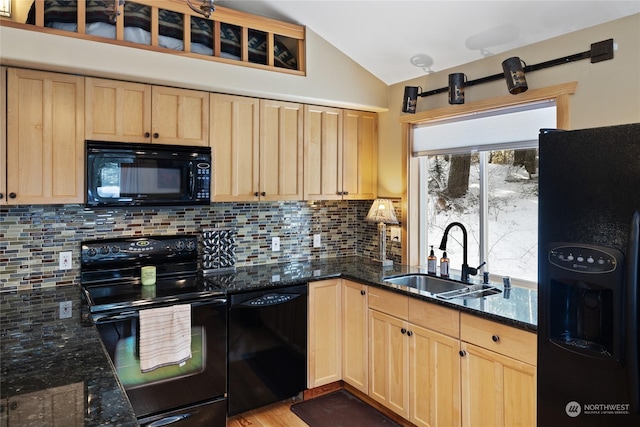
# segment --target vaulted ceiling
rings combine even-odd
[[[219,0],[214,4],[267,17],[304,25],[336,47],[388,85],[422,76],[429,72],[448,69],[489,56],[640,12],[640,1],[602,0],[598,1],[496,0],[447,1],[437,0]],[[589,50],[591,44],[601,40],[585,40],[584,51]]]

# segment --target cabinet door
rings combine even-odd
[[[343,190],[345,199],[358,200],[376,199],[377,191],[377,146],[378,142],[377,131],[377,117],[376,113],[347,110],[344,112],[343,153]]]
[[[410,355],[409,359],[410,385],[410,421],[418,426],[461,426],[460,386],[460,344],[458,340],[409,323],[409,339]]]
[[[318,106],[305,105],[304,110],[304,200],[342,200],[342,192],[343,171],[341,166],[343,145],[342,140],[343,114],[341,109]]]
[[[536,426],[536,367],[462,341],[461,349],[464,353],[461,363],[462,405],[463,426],[477,426],[481,427],[490,426],[504,427],[515,426]]]
[[[157,143],[196,146],[209,146],[209,92],[154,86],[152,90],[152,142]]]
[[[93,78],[86,78],[86,139],[119,142],[126,142],[147,143],[151,141],[151,85]]]
[[[302,200],[303,196],[303,109],[301,104],[266,100],[260,100],[260,200]]]
[[[309,283],[308,310],[308,389],[342,380],[342,321],[341,317],[342,297],[341,279],[333,279]]]
[[[211,124],[210,143],[212,150],[214,176],[212,180],[212,201],[251,201],[259,199],[253,194],[258,192],[259,174],[259,100],[255,98],[218,94],[211,94],[210,100]]]
[[[6,152],[6,130],[7,132],[6,123],[7,115],[6,117],[7,94],[6,77],[7,69],[4,67],[0,67],[0,205],[6,204],[8,198],[6,190],[6,167],[7,163]],[[3,411],[0,411],[0,418],[3,414]],[[0,427],[3,425],[0,421]]]
[[[19,69],[9,69],[7,86],[7,191],[10,204],[49,204],[80,203],[84,202],[84,78],[70,75]]]
[[[364,394],[368,394],[368,321],[367,317],[368,311],[368,299],[367,286],[362,284],[342,279],[342,291],[343,315],[342,319],[343,331],[343,380]]]
[[[369,359],[369,396],[406,419],[409,419],[409,383],[408,362],[409,351],[406,333],[408,323],[395,317],[373,310],[369,310],[369,328],[370,336]]]

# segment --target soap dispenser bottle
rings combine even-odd
[[[449,259],[447,256],[446,250],[445,252],[444,250],[442,258],[440,260],[440,273],[441,277],[448,278],[449,276]]]
[[[434,245],[429,246],[431,247],[430,253],[427,260],[427,270],[428,274],[432,274],[435,275],[436,273],[436,269],[437,259],[434,253],[433,246]]]

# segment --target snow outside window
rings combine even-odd
[[[444,150],[442,145],[431,153],[420,151],[420,216],[421,220],[420,249],[421,264],[426,265],[426,258],[432,246],[438,259],[442,256],[442,251],[438,249],[445,227],[452,222],[461,222],[468,232],[468,264],[473,268],[486,261],[486,266],[480,271],[490,271],[493,280],[499,280],[503,275],[535,286],[537,281],[537,264],[538,162],[537,135],[540,128],[555,128],[555,106],[547,106],[547,117],[532,125],[529,134],[535,132],[533,137],[525,135],[512,142],[491,143],[490,130],[466,133],[467,147],[450,147]],[[450,230],[447,246],[447,252],[452,270],[460,270],[463,262],[462,231],[455,227]],[[424,138],[429,132],[414,133],[414,148],[418,142],[423,148],[428,144],[415,138]],[[502,133],[494,118],[491,123],[497,139],[502,138]],[[476,133],[484,136],[483,144],[478,144],[474,137]],[[508,112],[500,125],[509,125]],[[464,123],[467,130],[470,123]]]

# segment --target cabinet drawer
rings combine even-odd
[[[524,362],[535,366],[537,355],[537,338],[535,334],[474,316],[465,313],[461,313],[460,324],[460,339],[464,341]]]
[[[368,298],[369,308],[380,311],[405,320],[408,320],[408,305],[409,297],[407,296],[373,287],[369,287],[369,293]]]
[[[414,298],[409,298],[409,315],[408,320],[412,323],[452,337],[459,338],[460,332],[460,315],[458,311],[453,309],[422,301]]]

